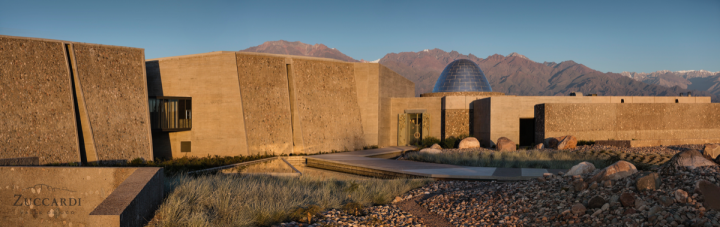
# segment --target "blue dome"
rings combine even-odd
[[[490,85],[483,72],[477,64],[467,59],[460,59],[452,62],[443,70],[436,83],[432,92],[434,93],[439,92],[492,92]]]

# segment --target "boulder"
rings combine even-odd
[[[720,187],[706,180],[702,180],[698,183],[700,192],[703,196],[704,200],[703,206],[706,208],[715,210],[720,211]]]
[[[541,150],[539,149],[544,149],[544,144],[543,143],[539,143],[535,145],[535,149]]]
[[[616,180],[624,178],[629,176],[637,172],[637,168],[632,164],[628,162],[624,161],[619,161],[603,169],[598,173],[591,178],[591,182],[595,182],[611,180]]]
[[[711,160],[714,160],[720,157],[720,144],[705,144],[703,149],[702,152],[703,156]]]
[[[545,146],[545,147],[555,149],[561,150],[564,149],[572,149],[576,148],[577,144],[577,138],[574,136],[570,135],[566,135],[566,136],[551,138],[546,139]]]
[[[478,140],[474,137],[467,137],[460,142],[458,148],[460,149],[475,148],[479,148],[480,146],[480,144]]]
[[[428,148],[439,149],[437,150],[442,150],[442,147],[438,144],[436,143],[434,144]]]
[[[516,151],[516,143],[509,139],[505,137],[501,137],[497,139],[497,151]]]
[[[676,202],[683,203],[687,202],[688,194],[688,193],[681,189],[679,189],[674,192]]]
[[[589,173],[592,173],[596,169],[594,165],[594,164],[587,162],[582,162],[572,167],[571,168],[564,176],[570,176],[581,175]]]
[[[424,149],[423,149],[419,151],[420,153],[437,154],[442,153],[442,151],[437,149],[431,148],[426,148]]]
[[[708,166],[713,166],[718,165],[704,156],[697,150],[688,150],[677,153],[666,163],[664,164],[662,168],[671,168],[686,167],[692,169],[697,167]]]
[[[634,207],[635,203],[635,197],[633,193],[627,192],[623,192],[625,193],[622,193],[619,199],[623,207]]]
[[[646,172],[640,175],[636,180],[636,187],[638,191],[647,190],[654,190],[660,188],[660,182],[661,182],[658,174],[653,172],[652,173]]]

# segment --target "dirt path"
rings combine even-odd
[[[425,208],[420,205],[416,202],[421,201],[436,195],[437,194],[432,194],[421,197],[419,196],[411,199],[396,203],[396,206],[403,211],[412,214],[412,215],[421,219],[425,226],[438,227],[452,227],[453,225],[440,215],[434,214],[430,212]]]

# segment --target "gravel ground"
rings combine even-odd
[[[484,181],[436,181],[421,188],[412,190],[395,199],[392,205],[368,207],[358,216],[335,210],[324,212],[324,218],[309,226],[708,226],[720,226],[720,214],[718,210],[706,209],[703,204],[705,199],[696,187],[699,180],[706,180],[715,185],[720,185],[720,166],[699,167],[695,169],[666,167],[655,168],[652,172],[659,174],[659,187],[653,190],[638,190],[636,186],[638,178],[651,172],[639,172],[628,177],[612,181],[590,182],[593,173],[572,177],[548,174],[535,180],[508,182]],[[575,150],[591,151],[596,150],[613,150],[627,153],[671,155],[689,149],[701,149],[703,145],[688,145],[663,147],[621,148],[592,145],[579,147]],[[308,226],[308,224],[292,223],[282,223],[282,226]]]

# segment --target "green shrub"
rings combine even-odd
[[[438,143],[436,144],[441,144],[441,140],[437,138],[428,136],[428,137],[423,138],[421,142],[420,149],[425,148],[432,146],[432,145]]]
[[[529,150],[520,150],[513,152],[499,152],[488,150],[483,151],[451,152],[435,154],[420,153],[416,152],[407,154],[406,159],[416,161],[467,166],[490,167],[519,168],[539,168],[568,169],[582,161],[587,161],[593,163],[598,168],[603,168],[613,163],[608,157],[601,157],[588,153],[565,151]]]
[[[595,143],[595,141],[591,140],[587,141],[583,140],[578,140],[577,142],[577,146],[590,145],[594,145]]]
[[[363,150],[376,149],[378,149],[378,145],[371,145],[367,146],[363,146]]]
[[[442,145],[440,146],[447,149],[452,148],[456,148],[462,140],[470,136],[466,134],[462,134],[458,136],[451,136],[442,141],[443,142],[438,145]]]

